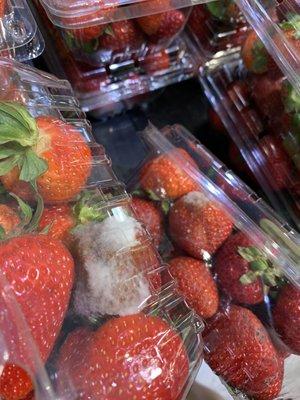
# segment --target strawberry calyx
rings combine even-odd
[[[268,68],[268,55],[266,51],[265,47],[262,41],[258,38],[255,42],[252,48],[253,63],[252,64],[252,72],[258,74],[262,73],[267,72]]]
[[[224,20],[228,19],[229,15],[228,14],[228,8],[232,2],[232,0],[228,0],[226,1],[221,1],[223,2],[217,1],[215,1],[209,2],[206,6],[211,15],[216,18],[220,20]]]
[[[300,15],[298,14],[293,14],[285,21],[280,24],[280,28],[285,31],[293,31],[293,37],[296,39],[300,39]]]
[[[99,194],[91,191],[87,191],[82,193],[79,199],[73,207],[73,213],[75,218],[77,222],[76,225],[81,224],[85,224],[89,222],[102,222],[108,215],[103,209],[107,204],[108,199],[109,200],[110,196],[108,195],[104,198],[99,196]]]
[[[166,199],[162,199],[158,196],[152,191],[148,189],[144,190],[139,188],[135,189],[132,193],[132,195],[142,198],[144,198],[157,203],[160,203],[160,207],[164,215],[168,215],[171,206],[171,202],[170,201]]]
[[[285,110],[288,113],[299,113],[300,111],[300,96],[298,92],[294,88],[289,81],[284,81],[282,85],[281,95]]]
[[[29,113],[24,105],[10,102],[0,102],[0,177],[10,172],[13,168],[18,167],[20,171],[19,179],[26,182],[33,182],[41,175],[47,171],[48,165],[46,161],[39,157],[35,151],[39,138],[39,134],[35,119]]]
[[[253,246],[247,247],[238,247],[238,254],[245,260],[249,263],[249,271],[241,276],[239,280],[243,285],[247,285],[253,283],[259,278],[261,278],[264,284],[268,287],[278,286],[277,285],[282,275],[280,270],[269,261],[261,250]]]

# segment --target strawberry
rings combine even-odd
[[[97,39],[102,33],[107,25],[106,24],[102,24],[100,25],[92,26],[88,27],[70,30],[67,32],[70,34],[77,40],[81,43],[85,43],[94,40],[92,39]]]
[[[207,40],[208,35],[209,35],[207,23],[209,21],[210,15],[206,7],[203,6],[203,4],[198,4],[193,7],[190,14],[187,24],[189,28],[192,32],[199,40],[201,44],[204,44]]]
[[[300,56],[300,24],[300,16],[299,14],[295,14],[293,15],[289,15],[289,18],[280,24],[280,26],[283,31],[286,38],[289,43],[291,48],[295,50],[298,57]],[[280,43],[281,41],[280,36],[279,39]],[[275,42],[276,40],[278,38],[275,38]]]
[[[149,35],[149,39],[155,44],[161,40],[168,39],[172,38],[182,30],[185,24],[185,15],[179,10],[171,10],[164,13],[161,19],[159,27],[155,33]]]
[[[296,89],[286,80],[285,79],[282,83],[281,90],[281,100],[284,106],[286,113],[293,114],[298,114],[300,111],[300,97]]]
[[[46,361],[51,351],[60,330],[68,305],[72,287],[74,270],[73,260],[67,249],[59,242],[44,235],[30,234],[10,239],[0,244],[0,261],[1,271],[16,297],[40,354],[42,361]],[[0,379],[0,397],[11,400],[18,400],[26,396],[33,388],[27,373],[19,367],[10,364],[5,366]],[[15,351],[14,360],[26,359],[26,339],[18,338],[19,348]]]
[[[167,70],[170,66],[170,59],[168,53],[164,50],[163,50],[159,52],[151,53],[145,57],[145,58],[141,64],[147,73],[150,74],[160,71]]]
[[[219,303],[219,298],[216,285],[210,272],[206,265],[201,261],[188,257],[178,257],[172,259],[169,261],[170,271],[173,277],[177,280],[178,286],[178,290],[184,298],[189,306],[196,311],[197,314],[204,319],[212,317],[217,311]]]
[[[3,228],[4,232],[7,234],[13,231],[17,226],[20,222],[20,219],[17,213],[10,207],[6,205],[2,204],[0,204],[0,227]]]
[[[0,18],[3,18],[5,16],[5,12],[6,8],[7,0],[0,0]]]
[[[273,177],[271,182],[274,190],[281,190],[289,187],[292,183],[292,171],[293,167],[291,161],[285,151],[283,147],[282,143],[280,139],[274,136],[266,135],[260,141],[260,146],[265,163],[266,168],[268,173]]]
[[[138,219],[144,224],[150,235],[153,239],[155,246],[158,247],[162,240],[163,236],[163,216],[161,210],[156,207],[153,203],[147,200],[139,198],[134,196],[132,200],[132,205],[134,209]]]
[[[70,334],[61,349],[58,361],[58,375],[67,371],[78,397],[87,399],[124,400],[142,399],[153,400],[169,400],[178,398],[188,378],[189,364],[187,354],[182,340],[172,328],[164,321],[158,317],[137,314],[128,316],[111,319],[96,331],[91,331],[81,328]],[[63,378],[57,386],[65,387]]]
[[[51,238],[55,239],[60,240],[67,244],[70,240],[70,231],[75,225],[75,219],[72,212],[72,208],[67,204],[57,205],[49,206],[45,207],[39,222],[39,229],[42,231],[48,227],[49,229],[47,233]]]
[[[255,245],[251,239],[242,232],[238,232],[230,236],[216,253],[214,261],[214,269],[217,275],[217,281],[222,291],[234,302],[246,304],[256,304],[264,301],[264,283],[269,286],[275,286],[277,283],[277,278],[280,274],[268,261],[265,256]]]
[[[211,15],[215,18],[221,21],[229,23],[235,20],[239,17],[240,11],[238,7],[233,0],[226,0],[221,2],[217,0],[206,4],[206,6]]]
[[[140,17],[136,20],[140,27],[143,31],[145,33],[149,36],[155,34],[159,30],[162,21],[164,17],[165,12],[157,13],[157,10],[162,10],[167,11],[170,6],[170,0],[152,0],[151,2],[147,2],[144,6],[146,6],[144,17]]]
[[[290,347],[295,354],[300,354],[300,333],[299,329],[300,323],[300,290],[290,284],[286,284],[281,290],[277,299],[276,304],[273,310],[274,326],[284,342]]]
[[[210,320],[204,332],[205,354],[205,358],[212,369],[230,384],[244,391],[247,395],[256,400],[271,400],[277,397],[281,389],[283,376],[283,362],[282,358],[278,356],[275,348],[265,328],[256,316],[249,310],[245,308],[232,305],[229,309],[223,310]]]
[[[5,121],[0,128],[0,139],[5,135],[5,142],[1,148],[7,158],[2,157],[0,164],[0,171],[1,181],[8,190],[27,200],[32,199],[32,193],[29,183],[37,182],[37,188],[46,203],[69,200],[76,196],[84,187],[90,174],[92,160],[90,148],[84,141],[79,130],[70,124],[49,116],[32,117],[24,106],[19,104],[1,102],[0,107],[0,114]],[[11,133],[9,137],[5,134],[9,126]]]
[[[261,74],[266,72],[270,69],[274,69],[274,62],[266,50],[264,45],[258,37],[254,31],[250,31],[243,45],[242,49],[241,54],[244,64],[248,71],[252,72],[256,74]]]
[[[118,21],[111,24],[107,27],[103,33],[100,38],[99,45],[99,49],[105,50],[118,51],[123,51],[127,48],[134,49],[139,48],[142,43],[143,39],[143,35],[135,24],[132,20],[121,20],[123,21]]]
[[[176,244],[193,257],[201,259],[206,256],[205,252],[212,254],[218,249],[231,233],[233,226],[233,222],[224,210],[216,203],[207,199],[201,192],[191,192],[176,201],[169,214],[169,230],[171,237]]]
[[[87,222],[73,230],[74,246],[78,271],[73,301],[73,308],[75,312],[83,317],[111,315],[125,315],[137,312],[147,299],[161,287],[160,265],[160,261],[152,243],[142,226],[136,219],[123,213],[119,212],[112,216],[103,215],[103,220]]]
[[[170,153],[163,154],[153,159],[144,165],[141,171],[140,178],[140,185],[146,192],[150,192],[159,198],[175,199],[193,190],[197,190],[198,186],[196,182],[190,177],[186,171],[186,169],[197,168],[195,161],[191,157],[184,149],[181,148],[171,149]]]

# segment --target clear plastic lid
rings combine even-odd
[[[195,5],[195,1],[187,0],[124,0],[118,1],[114,0],[108,1],[97,0],[85,1],[70,0],[64,3],[56,0],[40,0],[52,22],[56,25],[66,29],[76,29],[111,22],[152,15]],[[197,1],[197,3],[206,1]]]
[[[35,58],[41,54],[44,48],[44,42],[27,2],[22,0],[6,0],[1,1],[0,10],[0,55],[3,57],[7,57],[23,61],[29,60]]]
[[[254,0],[238,0],[237,3],[240,8],[249,22],[260,37],[272,57],[295,88],[299,91],[300,87],[299,79],[300,67],[299,42],[299,27],[300,13],[299,2],[296,0],[279,1],[272,0],[268,1]]]
[[[2,360],[1,366],[0,397],[6,398],[65,399],[89,398],[130,400],[145,393],[151,398],[158,392],[163,400],[184,399],[202,360],[203,346],[201,335],[203,323],[176,292],[175,282],[159,255],[153,241],[136,215],[130,197],[114,174],[103,147],[93,140],[90,126],[80,109],[69,84],[52,76],[7,59],[0,59],[1,76],[4,76],[0,101],[0,180],[1,184],[0,213],[0,241],[1,286],[1,321],[3,325],[0,341]]]
[[[300,362],[299,354],[300,250],[300,236],[283,221],[259,198],[189,133],[182,127],[177,125],[164,128],[160,131],[150,124],[142,133],[118,136],[119,132],[108,139],[114,141],[113,152],[113,162],[126,178],[127,186],[131,189],[135,210],[155,237],[160,252],[170,265],[170,272],[177,281],[177,290],[186,301],[205,322],[204,336],[204,358],[214,372],[220,376],[233,398],[282,399],[298,398]],[[126,148],[130,148],[131,160],[122,157]]]

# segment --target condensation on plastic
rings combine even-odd
[[[127,144],[115,142],[113,163],[122,169],[122,160],[128,188],[136,195],[137,189],[154,190],[149,182],[156,182],[155,191],[151,194],[156,196],[155,202],[168,199],[168,191],[162,182],[168,182],[171,188],[176,185],[177,173],[181,176],[183,190],[194,182],[207,200],[227,214],[234,224],[234,232],[242,231],[256,248],[260,249],[264,255],[282,271],[286,280],[298,292],[300,287],[300,236],[271,210],[269,206],[252,191],[217,159],[187,131],[179,125],[166,127],[160,131],[150,124],[140,135],[136,133],[137,139],[132,140],[132,134]],[[245,388],[245,394],[227,384],[229,394],[236,399],[245,398],[246,393],[250,394],[251,384],[258,382],[256,397],[259,398],[259,391],[265,391],[275,375],[282,367],[282,361],[276,355],[275,347],[282,350],[287,348],[275,331],[271,315],[273,304],[272,296],[268,296],[262,289],[261,296],[263,300],[255,306],[247,308],[242,307],[237,311],[235,331],[231,328],[232,342],[228,341],[227,330],[237,306],[219,290],[220,300],[220,308],[211,319],[205,321],[209,328],[213,321],[224,320],[219,326],[213,325],[212,331],[204,330],[205,357],[221,377],[230,379],[230,373],[236,369],[246,376],[239,389]],[[297,398],[299,391],[298,377],[300,369],[299,355],[290,355],[284,362],[284,379],[279,398],[286,399]],[[165,170],[160,171],[157,163],[157,176],[151,176],[151,161],[165,156]],[[132,153],[136,155],[136,159],[125,166],[121,154],[127,146],[131,148]],[[203,253],[204,259],[212,268],[213,273],[217,251],[212,254]],[[183,257],[192,255],[182,243],[175,243],[175,251],[183,250]],[[171,251],[164,252],[170,244],[162,243],[160,249],[164,257],[175,257]],[[167,241],[174,243],[166,215]],[[195,162],[196,166],[182,153],[174,150],[181,148],[185,150]],[[218,360],[218,351],[220,355],[220,365],[224,361],[224,369],[218,369],[213,360]],[[264,344],[260,341],[264,336],[265,345],[270,346],[271,351],[268,357],[264,351]],[[170,210],[178,202],[182,202],[186,195],[171,201]],[[255,326],[263,336],[256,337],[254,328],[250,334],[251,326]],[[234,354],[240,342],[241,346],[239,355]],[[249,360],[248,364],[248,351],[242,350],[249,345]],[[258,379],[266,373],[263,383]],[[218,276],[214,275],[217,285],[219,285]],[[178,169],[167,167],[171,163]],[[188,221],[182,220],[182,228]],[[202,224],[198,213],[195,218],[199,217],[199,224]],[[197,214],[197,201],[194,205]],[[293,326],[295,333],[298,326]],[[195,271],[192,279],[196,279]],[[294,325],[300,320],[295,319]],[[150,186],[145,186],[146,180]],[[274,374],[269,372],[273,368]],[[136,152],[133,147],[135,142]],[[172,176],[167,175],[172,171]],[[163,178],[159,178],[161,172]],[[262,323],[266,324],[264,329]]]
[[[237,5],[236,7],[235,5],[234,14],[223,18],[218,18],[212,14],[206,4],[200,4],[193,7],[187,25],[187,29],[195,41],[202,59],[202,63],[209,61],[226,57],[239,51],[242,42],[249,28],[247,23],[242,13],[238,11]],[[216,0],[209,4],[218,3],[222,4],[223,0]],[[230,1],[233,5],[233,1],[229,0],[227,6],[228,8]]]
[[[25,0],[5,0],[1,2],[0,19],[0,55],[3,57],[7,57],[15,59],[19,61],[26,61],[35,58],[41,54],[44,48],[44,41],[28,5]]]
[[[251,96],[245,92],[239,83],[248,85],[247,76],[242,62],[238,59],[227,60],[227,64],[223,65],[207,65],[200,69],[200,79],[206,94],[213,107],[220,116],[228,132],[241,151],[241,153],[254,174],[261,187],[264,191],[273,207],[277,212],[283,214],[285,218],[289,220],[299,228],[300,226],[300,218],[299,199],[297,195],[297,190],[299,179],[299,175],[292,174],[282,177],[286,183],[287,189],[277,187],[276,178],[274,178],[274,171],[270,170],[269,162],[260,142],[260,134],[265,128],[265,124],[261,116],[259,111],[251,101]],[[285,134],[288,134],[288,128],[286,128]]]
[[[237,0],[237,3],[248,21],[250,23],[261,39],[268,51],[294,87],[300,91],[300,82],[299,78],[300,72],[300,60],[299,47],[296,43],[292,43],[283,32],[280,26],[280,22],[284,21],[283,16],[291,16],[300,15],[300,9],[298,1],[288,0],[281,1],[271,0],[266,1],[260,0]],[[300,41],[297,36],[297,41]]]
[[[30,235],[23,235],[22,227],[15,227],[16,238],[10,240],[23,246],[9,254],[10,238],[3,244],[1,257],[20,257],[28,260],[33,247],[45,260],[45,270],[49,275],[46,284],[43,280],[44,275],[30,259],[30,272],[24,264],[16,277],[8,274],[6,269],[1,270],[7,282],[0,275],[1,303],[1,332],[0,343],[2,359],[0,365],[5,369],[10,361],[13,365],[10,375],[16,374],[16,386],[27,380],[23,375],[18,376],[18,366],[27,371],[34,385],[36,399],[75,399],[86,396],[107,400],[109,390],[113,399],[124,399],[122,390],[128,390],[127,398],[132,400],[131,390],[138,391],[143,380],[142,389],[151,390],[156,384],[173,394],[175,400],[184,399],[201,364],[203,346],[201,336],[203,323],[176,293],[176,286],[145,228],[137,218],[131,204],[131,199],[111,168],[111,162],[106,155],[103,147],[93,140],[89,123],[85,120],[68,82],[7,59],[0,59],[1,76],[5,74],[2,87],[1,102],[11,102],[18,110],[23,104],[32,117],[48,116],[52,122],[49,133],[53,133],[54,129],[62,129],[68,141],[59,136],[56,154],[71,153],[84,146],[90,149],[91,157],[85,164],[77,165],[73,158],[70,168],[77,167],[70,180],[90,163],[90,169],[85,170],[85,182],[81,182],[77,195],[64,200],[63,205],[68,206],[73,219],[78,217],[77,224],[64,240],[71,253],[59,242],[41,235],[37,239],[37,227]],[[108,376],[102,376],[101,351],[110,351],[113,343],[101,350],[101,341],[92,342],[99,336],[103,339],[102,330],[107,326],[130,321],[132,314],[139,314],[131,319],[157,325],[157,337],[148,338],[146,330],[133,342],[127,343],[126,354],[120,355],[116,346],[112,351],[110,362],[117,369],[107,371]],[[119,368],[124,364],[124,374],[129,371],[125,366],[129,362],[128,354],[132,354],[132,362],[138,370],[131,387]],[[46,212],[55,201],[48,198],[40,188],[40,181],[37,177],[37,189],[44,199]],[[170,384],[170,367],[174,371],[174,364],[177,371],[170,389],[165,389],[165,377]],[[63,179],[67,168],[61,163],[59,173],[56,179]],[[139,354],[139,346],[148,350],[149,354]],[[173,345],[174,354],[168,351],[170,340]],[[52,235],[52,223],[48,228],[48,235]],[[27,114],[23,111],[17,118],[23,118]],[[81,333],[79,337],[73,331],[77,328]],[[70,185],[65,177],[65,189]],[[25,200],[22,191],[19,196]],[[112,388],[110,382],[117,382]],[[74,343],[69,348],[67,342]],[[35,341],[31,340],[30,331]]]

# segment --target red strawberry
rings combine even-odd
[[[99,49],[105,50],[118,51],[124,51],[127,47],[134,49],[139,48],[142,43],[143,39],[143,35],[135,24],[132,20],[121,20],[113,23],[109,25],[103,33],[100,38]]]
[[[5,16],[5,12],[7,1],[8,0],[0,0],[0,18],[3,18]]]
[[[245,41],[242,49],[241,54],[245,67],[251,72],[257,74],[261,74],[266,72],[270,69],[276,68],[274,62],[266,50],[264,45],[258,37],[254,31],[250,31]]]
[[[233,222],[227,214],[217,203],[210,201],[200,192],[190,192],[175,202],[169,213],[169,230],[171,237],[176,244],[193,257],[201,259],[206,257],[205,251],[212,254],[218,249],[231,233],[233,226]]]
[[[170,260],[169,262],[171,275],[177,280],[179,293],[183,296],[190,307],[195,310],[198,315],[204,319],[212,317],[217,311],[219,303],[219,298],[217,288],[212,276],[207,266],[201,261],[188,257],[178,257]]]
[[[161,50],[163,51],[151,53],[145,57],[145,58],[142,63],[142,65],[145,70],[148,74],[151,74],[159,71],[166,70],[170,67],[170,59],[168,54],[165,50]]]
[[[107,25],[106,24],[103,24],[99,25],[87,27],[76,29],[70,30],[68,31],[74,38],[83,44],[99,37],[102,33]]]
[[[267,168],[266,173],[270,174],[272,178],[270,181],[275,191],[276,190],[281,190],[290,187],[292,184],[292,164],[283,147],[280,139],[276,137],[269,135],[265,135],[260,141],[260,145],[263,157],[265,158],[265,168]]]
[[[70,240],[70,231],[75,225],[75,220],[73,215],[71,206],[65,204],[57,205],[45,207],[45,208],[39,222],[39,229],[42,230],[48,227],[49,229],[47,233],[51,238],[60,240],[67,244]]]
[[[123,400],[143,399],[152,400],[164,400],[177,399],[181,392],[188,378],[189,364],[185,348],[181,339],[169,325],[158,317],[136,314],[112,319],[95,332],[89,331],[82,328],[70,334],[63,346],[62,346],[58,362],[58,373],[66,370],[79,397],[88,399]],[[61,385],[64,389],[64,380],[61,378]]]
[[[137,197],[133,197],[132,202],[133,207],[139,220],[144,224],[150,235],[153,239],[155,245],[159,246],[163,236],[163,216],[161,210],[156,207],[153,202],[142,199]]]
[[[195,162],[191,157],[183,148],[176,148],[168,153],[160,155],[144,165],[141,171],[140,180],[140,184],[143,189],[148,192],[149,191],[160,198],[175,199],[193,190],[197,190],[198,186],[196,182],[189,176],[185,169],[194,168],[198,168]]]
[[[228,309],[219,313],[209,322],[204,334],[205,350],[205,358],[212,369],[230,384],[244,391],[248,396],[252,397],[256,400],[271,400],[277,397],[281,389],[283,376],[283,359],[279,357],[265,328],[256,316],[248,309],[233,305]]]
[[[170,6],[170,0],[153,0],[143,4],[145,8],[145,13],[143,17],[138,18],[136,20],[143,32],[150,36],[156,33],[160,27],[162,21],[164,17],[165,12],[157,13],[157,10],[162,10],[167,11]]]
[[[202,4],[198,4],[193,7],[189,18],[187,23],[189,28],[196,36],[202,44],[204,44],[209,36],[209,33],[207,23],[209,21],[210,15],[206,7]]]
[[[251,239],[242,232],[238,232],[230,236],[221,247],[216,254],[214,262],[214,268],[217,275],[218,284],[224,293],[231,298],[234,302],[246,304],[256,304],[262,302],[264,298],[264,282],[270,286],[276,286],[276,277],[279,273],[268,261],[265,256],[255,245]]]
[[[31,199],[32,195],[30,187],[28,183],[37,180],[37,187],[45,202],[69,201],[83,189],[90,174],[92,160],[90,148],[84,141],[79,130],[72,125],[64,122],[54,117],[39,117],[35,119],[30,115],[24,106],[14,103],[0,103],[0,115],[5,116],[7,123],[11,126],[12,134],[4,146],[12,151],[8,157],[0,162],[0,173],[2,182],[6,188],[22,198]],[[18,138],[14,134],[14,128],[21,132]],[[18,143],[18,148],[13,144]],[[6,128],[4,123],[2,129]],[[18,167],[16,165],[18,159]]]
[[[274,326],[284,342],[290,347],[295,354],[300,354],[300,332],[299,328],[300,324],[300,290],[296,288],[291,284],[287,284],[282,288],[280,292],[275,306],[273,312],[274,322]]]
[[[0,204],[0,225],[4,230],[6,234],[9,233],[14,230],[20,222],[20,219],[17,213],[10,207],[6,205],[2,204]]]
[[[160,260],[151,241],[140,222],[124,213],[106,217],[102,222],[90,222],[77,227],[73,234],[78,273],[74,295],[73,307],[76,313],[86,317],[93,315],[125,315],[137,312],[147,299],[157,290],[161,288]]]
[[[67,249],[59,242],[44,235],[25,235],[27,236],[16,237],[0,244],[0,259],[1,271],[15,295],[39,351],[42,361],[46,361],[51,351],[60,329],[69,302],[73,281],[73,260]],[[4,367],[0,380],[0,397],[11,400],[17,400],[26,396],[32,389],[32,385],[28,376],[20,367],[11,364]],[[18,340],[19,345],[18,354],[14,354],[14,359],[18,360],[26,357],[26,341]]]
[[[185,22],[185,15],[179,10],[173,10],[163,13],[163,14],[159,27],[155,33],[149,36],[150,40],[155,43],[161,40],[166,39],[171,39],[175,35],[179,33],[184,26]]]

